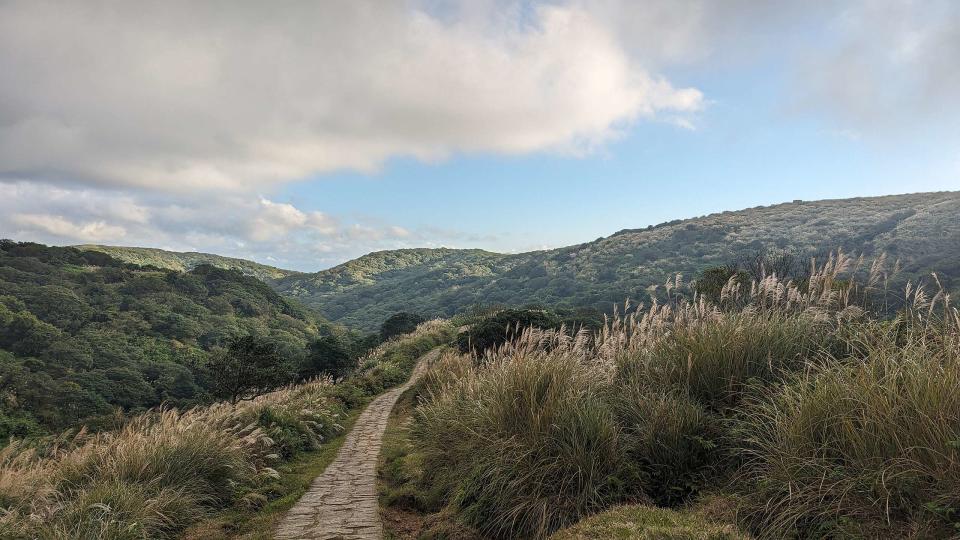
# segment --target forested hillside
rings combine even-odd
[[[153,248],[92,245],[80,245],[75,247],[81,250],[103,252],[121,261],[139,265],[183,271],[188,271],[200,265],[206,264],[219,268],[240,270],[243,274],[252,276],[264,281],[268,281],[298,274],[294,271],[281,269],[247,260],[205,253],[191,252],[176,252]]]
[[[281,296],[264,283],[241,272],[200,265],[187,272],[131,265],[100,252],[0,240],[0,438],[53,431],[83,422],[93,426],[109,422],[114,413],[136,411],[162,404],[189,405],[205,401],[211,386],[207,363],[209,352],[240,336],[252,336],[287,361],[295,361],[306,354],[306,347],[328,323],[309,310]]]
[[[903,262],[903,279],[938,272],[949,290],[960,286],[960,192],[931,193],[809,202],[800,201],[665,223],[643,229],[626,230],[592,242],[553,250],[509,255],[476,250],[422,249],[376,252],[319,273],[288,276],[274,283],[279,291],[314,307],[331,320],[360,328],[372,329],[392,313],[406,309],[430,316],[450,315],[475,305],[508,305],[539,304],[564,307],[594,307],[605,309],[627,298],[647,299],[649,286],[660,284],[679,271],[689,280],[705,268],[728,263],[738,257],[759,250],[785,250],[802,255],[823,253],[840,248],[849,252],[873,255],[883,252]]]

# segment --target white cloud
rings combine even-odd
[[[718,77],[758,77],[767,84],[778,85],[779,95],[774,96],[784,108],[810,119],[812,113],[836,129],[827,131],[859,133],[869,138],[915,135],[918,130],[940,127],[955,135],[960,113],[960,11],[960,2],[953,0],[827,0],[812,2],[789,0],[573,0],[598,21],[617,35],[628,55],[648,68],[667,71],[679,67]]]
[[[816,110],[827,114],[832,121],[846,129],[870,133],[898,133],[909,127],[927,127],[931,124],[954,125],[960,118],[960,103],[956,98],[960,93],[960,3],[952,0],[934,0],[923,2],[904,0],[869,1],[862,0],[849,4],[825,25],[826,44],[808,49],[798,62],[795,74],[795,84],[799,105],[804,110]]]
[[[78,223],[69,220],[61,216],[46,214],[31,214],[17,213],[10,216],[10,222],[16,226],[22,227],[26,230],[38,230],[58,237],[85,242],[95,242],[107,240],[115,241],[121,239],[126,235],[126,231],[123,227],[110,225],[102,221],[94,221]]]
[[[134,2],[56,2],[42,1],[0,3],[0,176],[167,190],[264,188],[272,184],[339,169],[374,170],[393,155],[435,160],[456,152],[522,153],[546,150],[584,152],[612,139],[626,123],[665,112],[674,115],[699,110],[703,96],[693,88],[676,88],[667,80],[646,71],[622,50],[616,36],[587,10],[577,6],[541,5],[520,16],[521,4],[491,4],[484,9],[468,1],[438,17],[410,2],[363,1],[302,3]]]
[[[337,224],[335,220],[317,211],[306,213],[287,203],[277,203],[261,197],[258,211],[250,223],[249,236],[253,241],[265,241],[285,236],[294,230],[303,229],[308,229],[323,235],[331,235],[337,231]]]
[[[366,221],[343,223],[338,218],[318,211],[299,208],[293,204],[245,194],[238,194],[210,199],[173,194],[92,188],[72,188],[35,182],[0,183],[0,237],[54,244],[94,243],[157,247],[177,251],[199,251],[252,259],[299,270],[317,270],[375,250],[420,246],[431,242],[470,247],[490,239],[472,238],[456,231],[408,229],[400,226]]]
[[[399,238],[406,238],[411,236],[411,232],[402,227],[398,226],[391,226],[388,230],[392,236]]]

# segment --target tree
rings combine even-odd
[[[485,350],[499,346],[521,335],[524,330],[531,327],[543,329],[559,329],[564,322],[554,312],[538,309],[505,309],[476,323],[468,330],[459,334],[456,339],[461,352],[472,352],[481,353]]]
[[[419,324],[425,321],[424,317],[416,314],[405,312],[400,312],[391,316],[381,325],[380,332],[380,340],[385,341],[396,336],[413,332]]]
[[[242,400],[248,400],[273,390],[292,381],[293,373],[291,365],[279,355],[276,349],[272,344],[259,341],[250,335],[231,340],[228,348],[215,351],[207,365],[213,385],[212,394],[216,397],[235,403]]]
[[[336,379],[343,377],[353,369],[357,360],[351,355],[349,346],[341,339],[334,335],[328,335],[320,338],[310,344],[308,354],[300,370],[300,378],[307,379],[321,375],[327,375]]]
[[[815,254],[803,254],[799,250],[777,249],[764,249],[741,254],[733,265],[748,274],[751,279],[758,281],[769,275],[775,274],[779,279],[799,281],[809,278],[810,270],[809,261]]]
[[[703,271],[696,281],[695,285],[695,289],[698,294],[710,302],[716,305],[720,305],[723,288],[726,286],[730,279],[736,276],[741,285],[748,285],[750,280],[750,276],[746,271],[740,270],[733,265],[710,267]]]

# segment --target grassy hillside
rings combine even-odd
[[[206,264],[223,269],[236,269],[247,275],[252,276],[264,281],[274,280],[299,274],[294,271],[281,269],[247,260],[211,254],[194,252],[176,252],[153,248],[110,246],[96,245],[79,245],[75,248],[86,251],[96,251],[108,254],[121,261],[144,266],[153,266],[159,268],[182,271],[188,271],[200,265]]]
[[[385,516],[410,513],[423,524],[444,522],[471,527],[490,538],[544,538],[561,529],[555,538],[799,539],[956,538],[960,523],[960,314],[941,289],[898,291],[905,307],[891,320],[884,311],[872,311],[881,264],[860,281],[850,273],[854,261],[844,255],[830,261],[799,285],[769,278],[738,289],[732,280],[719,305],[672,296],[672,300],[613,320],[593,337],[530,329],[513,341],[479,355],[446,352],[424,374],[408,426],[384,447]]]
[[[591,306],[605,309],[627,297],[645,299],[649,285],[661,284],[676,271],[690,279],[706,267],[727,263],[742,253],[763,249],[790,249],[805,253],[822,252],[838,248],[869,255],[884,252],[903,261],[906,275],[936,271],[946,278],[948,288],[956,290],[960,284],[960,192],[943,192],[867,198],[787,203],[670,222],[642,229],[625,230],[589,243],[546,251],[509,255],[476,250],[420,249],[375,252],[323,272],[287,276],[274,283],[278,290],[320,310],[328,318],[354,327],[371,329],[396,311],[415,311],[430,316],[448,316],[476,304],[521,305],[531,303],[565,307]]]
[[[186,406],[206,401],[212,384],[206,366],[211,351],[228,344],[235,337],[252,336],[276,350],[286,361],[295,362],[307,354],[307,347],[329,324],[310,310],[279,295],[263,282],[239,272],[200,265],[187,273],[128,264],[98,252],[0,240],[0,442],[10,435],[22,436],[66,428],[81,423],[108,425],[117,412],[131,413],[164,403]]]

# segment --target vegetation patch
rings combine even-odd
[[[629,229],[583,244],[517,254],[504,254],[472,249],[408,249],[374,252],[322,272],[288,276],[275,281],[276,289],[313,307],[333,321],[371,331],[397,311],[412,311],[428,317],[453,317],[477,306],[540,306],[550,308],[590,308],[609,313],[612,306],[627,298],[647,303],[651,288],[658,286],[657,297],[660,302],[668,300],[663,280],[676,272],[688,277],[698,276],[711,267],[724,266],[733,261],[756,282],[764,273],[800,283],[809,272],[810,257],[817,256],[820,265],[827,259],[830,250],[864,251],[869,258],[888,252],[901,260],[903,272],[891,286],[892,291],[936,271],[949,291],[960,292],[960,266],[955,255],[960,235],[960,195],[955,192],[931,193],[780,204],[667,222],[639,229]],[[764,269],[757,264],[756,253],[768,253],[761,259]],[[718,273],[715,283],[727,281]]]
[[[417,357],[453,337],[446,323],[425,323],[413,334],[385,343],[371,353],[360,372],[337,385],[324,378],[283,389],[245,401],[225,402],[183,411],[162,408],[135,417],[118,430],[91,434],[84,431],[38,440],[14,440],[0,452],[0,529],[7,537],[76,538],[172,538],[193,523],[221,511],[255,511],[290,493],[278,481],[283,462],[321,448],[322,444],[343,430],[342,422],[350,410],[384,388],[409,375]],[[357,401],[348,405],[337,397],[345,392]],[[389,370],[380,369],[384,363],[392,365]]]

